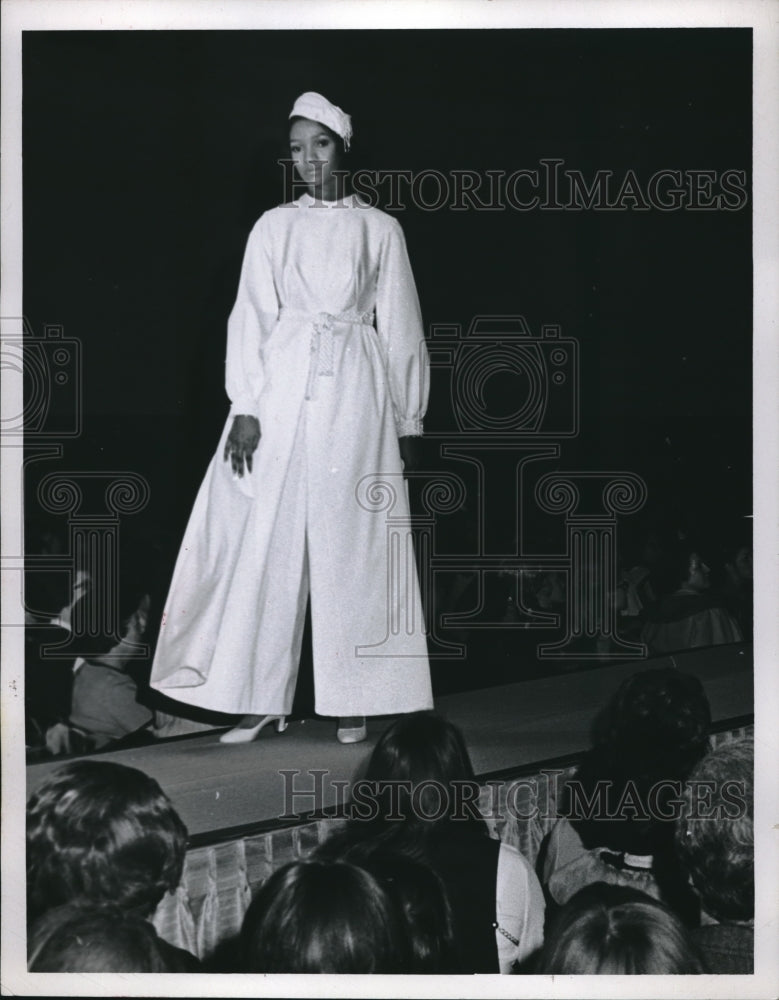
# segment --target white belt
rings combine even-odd
[[[325,312],[314,313],[287,307],[282,307],[279,317],[290,316],[310,322],[312,326],[309,369],[305,396],[306,400],[314,399],[315,381],[316,377],[334,377],[333,361],[334,353],[333,324],[362,325],[373,326],[374,314],[373,309],[360,314],[352,312],[333,314]]]

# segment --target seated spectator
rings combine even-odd
[[[115,904],[126,912],[150,918],[165,893],[176,889],[182,875],[187,839],[187,829],[156,781],[136,769],[113,763],[81,759],[67,764],[48,776],[29,799],[27,806],[27,922],[33,922],[49,910],[67,903]],[[192,959],[185,952],[182,960]]]
[[[723,601],[711,590],[710,571],[698,548],[687,542],[682,542],[676,548],[668,565],[661,598],[656,604],[646,609],[641,638],[653,656],[682,650],[743,641],[743,636],[736,622],[723,605]]]
[[[434,714],[414,713],[402,717],[381,736],[369,760],[364,780],[355,784],[353,791],[368,801],[369,815],[362,817],[355,797],[353,815],[344,829],[323,846],[336,854],[359,844],[371,843],[426,863],[435,871],[445,888],[451,910],[459,973],[510,972],[515,962],[523,961],[540,946],[543,938],[544,900],[538,880],[528,861],[512,846],[492,839],[476,804],[479,789],[462,735],[455,725]]]
[[[751,641],[753,634],[753,553],[751,541],[742,540],[726,544],[722,548],[722,571],[720,575],[719,588],[724,605],[737,623],[745,639]]]
[[[751,974],[754,970],[754,856],[753,823],[754,750],[752,740],[740,740],[724,744],[711,752],[692,770],[686,790],[684,811],[676,827],[676,845],[681,860],[701,901],[702,915],[701,926],[693,931],[694,939],[710,972],[729,974]]]
[[[252,973],[398,973],[407,971],[406,941],[390,898],[375,878],[364,870],[348,863],[309,860],[291,863],[275,872],[262,886],[246,913],[241,933],[244,971]]]
[[[72,696],[73,680],[73,655],[68,653],[68,646],[72,638],[71,619],[72,610],[84,594],[88,586],[88,574],[78,569],[70,585],[63,573],[34,574],[28,573],[25,582],[26,621],[25,634],[25,684],[26,740],[29,761],[33,753],[40,758],[46,751],[46,732],[53,727],[67,726]],[[87,743],[75,737],[73,751],[87,750]]]
[[[700,681],[673,668],[640,671],[626,679],[595,723],[594,744],[560,794],[559,819],[541,849],[542,880],[551,899],[560,906],[584,886],[597,881],[628,885],[665,901],[691,922],[697,921],[697,903],[678,864],[673,846],[674,822],[673,802],[678,799],[683,781],[708,748],[710,709]]]
[[[68,724],[53,726],[47,733],[46,741],[51,754],[81,752],[85,749],[103,749],[118,741],[146,742],[153,738],[148,731],[154,719],[152,711],[138,702],[137,683],[127,670],[143,649],[143,640],[149,617],[150,598],[142,586],[133,585],[131,580],[120,587],[119,620],[119,639],[104,634],[88,635],[83,623],[101,621],[103,596],[88,588],[69,612],[76,630],[76,648],[81,654],[73,664],[73,683]]]
[[[596,882],[575,894],[558,914],[551,927],[534,970],[538,974],[569,975],[641,975],[698,974],[704,971],[688,932],[676,916],[660,903],[641,892],[628,887]]]
[[[32,928],[28,945],[29,960],[28,967],[30,972],[145,973],[184,973],[199,971],[199,963],[189,954],[173,947],[159,937],[151,923],[131,912],[126,913],[118,906],[111,904],[92,904],[80,902],[54,908],[43,915]]]
[[[398,920],[407,939],[408,962],[404,972],[416,974],[446,974],[457,972],[451,912],[443,885],[437,875],[428,865],[396,852],[388,851],[372,842],[367,841],[356,845],[341,858],[368,871],[386,891],[396,909]]]

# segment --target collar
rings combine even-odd
[[[305,208],[311,207],[324,208],[344,207],[349,208],[354,207],[354,195],[350,194],[338,199],[331,201],[320,199],[316,199],[307,192],[304,193],[292,203]]]
[[[617,853],[606,851],[602,851],[600,855],[601,860],[615,868],[622,870],[645,871],[651,870],[653,866],[653,855],[637,855],[626,852],[621,852]]]

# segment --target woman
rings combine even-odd
[[[675,810],[673,805],[690,770],[706,753],[711,720],[709,704],[699,678],[670,667],[639,671],[625,679],[595,723],[593,746],[578,765],[575,775],[562,787],[558,818],[542,848],[543,881],[553,902],[562,905],[583,886],[597,881],[631,886],[663,901],[689,922],[697,920],[697,905],[675,856],[673,843]]]
[[[334,834],[317,850],[318,857],[357,859],[390,851],[429,864],[443,885],[450,905],[458,973],[510,973],[516,963],[524,963],[542,943],[545,905],[541,886],[529,862],[511,845],[492,839],[476,804],[479,791],[464,738],[456,726],[435,714],[417,713],[398,720],[381,736],[368,762],[364,780],[354,785],[353,812],[344,830]],[[367,800],[371,805],[369,816],[362,815],[361,803]]]
[[[262,215],[249,237],[235,306],[228,322],[226,389],[233,405],[222,438],[197,499],[175,569],[152,672],[152,686],[177,699],[202,708],[244,715],[236,728],[223,735],[223,742],[249,742],[272,720],[281,732],[292,705],[309,586],[311,594],[315,703],[318,714],[339,717],[339,740],[352,743],[365,738],[365,716],[408,712],[432,706],[429,665],[418,584],[414,570],[401,456],[411,457],[410,438],[421,434],[428,390],[427,356],[419,306],[401,227],[394,219],[344,193],[343,157],[351,137],[351,118],[317,93],[300,96],[291,111],[290,154],[306,193]]]
[[[599,882],[579,890],[553,921],[534,972],[538,974],[567,975],[682,975],[699,974],[705,971],[686,928],[672,912],[656,900],[633,888]]]
[[[188,830],[157,782],[137,769],[106,761],[74,760],[48,775],[28,800],[26,814],[27,919],[30,925],[39,920],[29,938],[31,948],[59,926],[61,917],[75,916],[76,910],[64,910],[69,904],[86,909],[114,905],[126,914],[150,921],[164,895],[177,889],[184,869]],[[191,954],[161,940],[157,946],[176,971],[197,971],[199,964]],[[46,915],[57,908],[60,912],[49,920]]]
[[[375,878],[365,870],[348,863],[305,860],[292,862],[277,871],[263,884],[246,913],[241,931],[244,973],[275,973],[387,974],[407,972],[409,963],[406,938],[391,899]]]
[[[95,903],[78,901],[48,910],[31,929],[28,944],[28,970],[33,972],[76,973],[187,973],[200,972],[200,963],[190,954],[172,946],[159,937],[152,924],[131,911],[127,912],[117,905],[109,902]]]

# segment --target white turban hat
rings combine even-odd
[[[315,92],[305,92],[298,97],[289,116],[290,118],[298,116],[323,124],[343,139],[345,151],[349,149],[349,143],[352,136],[351,117],[340,108],[334,105],[321,95]]]

